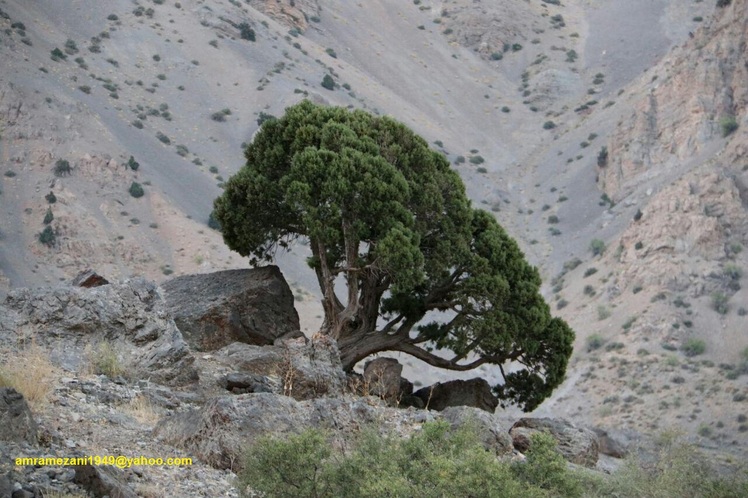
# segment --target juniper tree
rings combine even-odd
[[[265,121],[251,144],[245,149],[246,165],[226,183],[224,193],[215,201],[214,212],[228,246],[256,264],[273,259],[277,249],[285,249],[299,237],[308,240],[312,255],[307,262],[315,273],[323,297],[324,319],[321,331],[337,340],[344,368],[351,370],[358,361],[380,351],[401,351],[442,369],[467,371],[488,363],[499,367],[505,382],[494,389],[503,402],[514,402],[531,411],[563,381],[575,334],[562,319],[552,317],[549,308],[539,293],[540,275],[525,259],[517,244],[488,212],[472,208],[461,180],[443,155],[431,150],[423,139],[398,122],[361,111],[319,106],[306,101],[287,109],[282,118]],[[346,284],[343,297],[335,282],[341,276]],[[511,372],[503,367],[511,362]]]

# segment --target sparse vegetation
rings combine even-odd
[[[137,182],[132,182],[130,187],[129,187],[128,191],[132,197],[137,198],[139,198],[143,196],[145,192],[141,184]]]
[[[55,176],[60,177],[64,176],[68,176],[72,173],[72,169],[69,162],[64,159],[57,159],[56,163],[53,171]]]
[[[728,313],[729,309],[728,301],[729,297],[725,294],[721,292],[714,292],[711,297],[712,301],[712,308],[719,313],[724,315]]]
[[[47,225],[38,236],[39,242],[49,247],[53,247],[56,242],[56,234],[50,225]]]
[[[555,122],[554,122],[550,120],[548,121],[546,121],[543,125],[543,129],[550,130],[550,129],[554,129],[556,126]]]
[[[325,74],[320,85],[324,88],[331,91],[335,89],[335,82],[333,78],[328,74]]]
[[[726,137],[730,135],[737,130],[739,126],[737,121],[734,116],[725,116],[720,119],[720,127],[722,132],[722,136]]]
[[[594,256],[601,256],[605,251],[606,247],[605,242],[600,239],[594,239],[590,242],[589,249]]]
[[[131,155],[128,160],[127,165],[132,171],[136,171],[139,169],[140,165],[135,159],[132,155]]]
[[[606,167],[608,163],[608,150],[606,146],[602,146],[600,150],[597,157],[597,165],[602,168],[602,167]]]
[[[171,142],[170,138],[162,132],[158,131],[156,134],[156,138],[168,146]]]
[[[689,338],[681,345],[681,350],[687,357],[691,357],[696,356],[702,354],[706,351],[706,344],[703,340],[695,338]]]
[[[247,40],[252,42],[256,41],[256,36],[255,32],[248,23],[243,22],[238,25],[241,39]]]

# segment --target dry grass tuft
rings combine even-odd
[[[126,375],[126,368],[122,363],[113,345],[108,341],[103,340],[92,347],[86,347],[85,354],[88,360],[88,367],[86,373],[98,375],[102,374],[111,378]]]
[[[12,387],[22,394],[32,409],[38,409],[46,405],[54,384],[53,380],[61,375],[61,370],[51,363],[47,351],[33,342],[14,355],[14,361],[0,366],[0,387]]]
[[[160,411],[152,405],[148,398],[142,395],[139,395],[135,397],[127,404],[122,407],[124,412],[131,416],[140,423],[149,426],[153,426],[157,423],[161,416]]]

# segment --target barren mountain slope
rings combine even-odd
[[[225,248],[218,233],[206,226],[213,198],[220,193],[220,183],[242,165],[241,144],[250,140],[263,113],[280,115],[285,107],[304,98],[389,114],[411,126],[453,161],[475,203],[495,213],[547,279],[546,296],[579,333],[578,352],[567,383],[543,410],[574,415],[585,420],[647,429],[694,417],[688,429],[720,420],[724,429],[713,432],[724,438],[739,431],[735,416],[745,405],[730,400],[746,390],[745,376],[737,376],[715,394],[715,403],[703,403],[698,385],[720,385],[729,370],[692,361],[661,346],[680,348],[690,338],[706,340],[706,361],[734,365],[746,344],[744,318],[737,313],[746,296],[732,268],[745,268],[746,220],[745,125],[724,139],[719,119],[731,113],[739,126],[745,118],[745,0],[715,10],[714,3],[671,0],[600,0],[475,2],[471,0],[405,2],[392,0],[361,2],[298,0],[156,1],[136,0],[56,2],[0,0],[0,118],[0,293],[10,286],[37,285],[69,278],[88,265],[113,279],[141,273],[151,277],[245,266],[246,262]],[[280,259],[287,278],[293,282],[307,330],[319,323],[312,276],[303,263],[303,245]],[[38,241],[49,207],[57,243],[49,247]],[[410,362],[408,376],[425,383],[442,375]],[[729,296],[727,316],[711,309],[714,291]],[[592,259],[588,245],[596,238],[608,245],[603,257]],[[587,338],[596,333],[610,346],[587,353]],[[665,409],[658,408],[666,385],[675,393]],[[136,198],[129,193],[133,181],[143,186],[144,196]],[[59,158],[69,161],[72,171],[54,171]],[[337,85],[330,91],[319,84],[328,73]],[[597,166],[602,147],[607,147],[607,165]],[[137,171],[126,165],[131,154],[139,164]],[[623,388],[632,390],[630,402],[623,401]],[[603,403],[616,390],[620,401]],[[584,263],[564,271],[575,257]],[[688,380],[674,386],[676,376]]]

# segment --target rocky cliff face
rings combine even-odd
[[[692,33],[692,37],[676,49],[658,65],[645,73],[629,92],[635,96],[630,114],[620,121],[608,140],[609,164],[599,170],[599,185],[614,201],[622,198],[657,175],[676,176],[713,155],[725,145],[722,139],[728,122],[733,118],[738,125],[744,124],[727,140],[745,142],[746,132],[746,106],[748,102],[748,66],[745,62],[748,57],[748,2],[735,0],[729,6],[717,9],[714,19]],[[746,151],[743,145],[738,153],[742,156]]]

